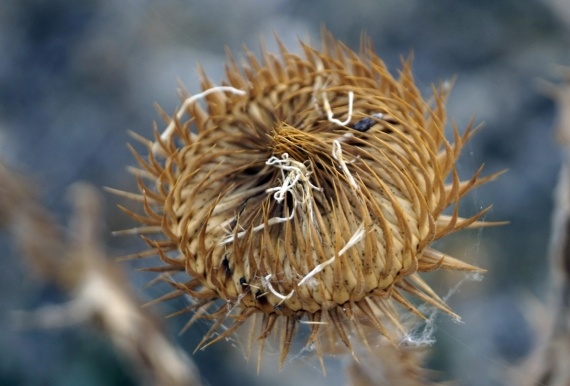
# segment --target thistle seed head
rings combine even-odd
[[[442,299],[424,282],[418,273],[437,269],[470,270],[479,269],[430,248],[432,242],[459,229],[486,225],[478,220],[486,210],[468,219],[458,216],[458,203],[466,193],[497,175],[481,178],[479,170],[471,179],[460,181],[454,164],[472,132],[470,125],[461,136],[455,126],[453,144],[444,138],[446,87],[433,88],[433,93],[426,101],[414,83],[409,62],[405,62],[397,77],[393,77],[365,39],[358,54],[324,33],[322,50],[302,44],[303,55],[290,54],[281,43],[279,56],[263,50],[261,61],[246,50],[246,61],[239,66],[230,54],[226,67],[226,81],[217,87],[203,74],[202,93],[187,98],[176,116],[166,118],[167,127],[147,143],[147,157],[134,153],[141,167],[136,173],[141,194],[124,194],[141,203],[142,213],[129,212],[141,225],[132,231],[143,235],[151,249],[135,256],[158,255],[163,263],[155,270],[165,273],[183,272],[186,280],[168,279],[175,289],[168,297],[188,295],[193,301],[191,323],[203,317],[214,322],[200,345],[204,346],[228,336],[248,320],[254,319],[255,334],[262,342],[277,329],[281,330],[281,364],[286,357],[298,322],[309,323],[311,331],[307,344],[316,344],[319,356],[323,334],[340,339],[349,350],[355,335],[366,343],[369,330],[375,330],[393,342],[404,329],[400,320],[401,308],[421,316],[410,296],[452,314]],[[442,212],[451,205],[454,209],[450,216]]]

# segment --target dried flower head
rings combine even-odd
[[[366,343],[367,329],[373,329],[393,341],[394,331],[403,331],[396,305],[421,316],[409,295],[451,314],[448,307],[417,273],[438,269],[469,270],[479,269],[430,248],[431,242],[463,228],[485,226],[478,220],[486,210],[468,219],[458,217],[458,201],[472,189],[496,176],[480,178],[480,171],[467,181],[460,181],[454,164],[471,132],[470,126],[462,136],[454,126],[454,144],[449,144],[444,135],[446,86],[435,88],[429,101],[423,98],[414,83],[408,61],[395,79],[364,38],[360,54],[354,52],[325,33],[321,51],[302,43],[304,56],[289,53],[280,42],[280,57],[262,49],[262,61],[246,50],[247,61],[240,67],[230,54],[226,70],[227,81],[216,87],[206,76],[202,76],[202,93],[188,97],[163,132],[156,129],[154,141],[140,139],[149,146],[147,159],[134,152],[141,168],[137,173],[140,194],[122,193],[140,202],[145,214],[129,213],[143,225],[126,233],[142,233],[150,249],[135,257],[159,255],[163,264],[155,270],[166,273],[175,290],[166,297],[188,295],[193,301],[191,323],[200,318],[215,321],[200,345],[204,346],[228,336],[248,320],[255,319],[256,335],[262,342],[277,329],[281,330],[281,364],[286,357],[298,322],[310,324],[308,343],[314,343],[320,356],[322,331],[339,340],[352,352],[350,335],[357,335]],[[171,280],[173,272],[185,272],[187,281]],[[449,205],[454,207],[451,215],[442,214]]]

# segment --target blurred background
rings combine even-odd
[[[466,148],[460,164],[461,175],[466,178],[484,162],[486,173],[509,169],[498,181],[482,187],[464,201],[464,215],[494,204],[486,219],[511,221],[509,226],[462,233],[439,243],[442,250],[489,270],[481,282],[471,282],[459,274],[429,276],[438,292],[464,320],[460,325],[444,315],[437,316],[437,332],[427,365],[463,385],[502,385],[507,375],[535,345],[536,305],[548,299],[548,247],[552,197],[561,156],[552,132],[555,121],[554,103],[539,91],[538,79],[557,79],[555,64],[570,66],[570,0],[436,0],[353,0],[272,0],[205,1],[95,0],[4,0],[0,2],[0,158],[33,178],[41,192],[43,201],[63,225],[70,214],[65,198],[68,185],[80,181],[134,191],[134,180],[125,167],[136,164],[126,147],[129,129],[150,137],[154,120],[162,122],[154,107],[155,101],[171,114],[180,103],[177,93],[179,79],[191,93],[198,91],[196,64],[201,64],[215,83],[222,81],[226,46],[239,58],[243,44],[257,52],[260,37],[273,49],[275,32],[290,50],[299,52],[298,38],[320,45],[319,30],[324,25],[354,50],[363,32],[373,38],[377,52],[395,73],[402,58],[413,52],[415,79],[427,96],[433,82],[457,78],[448,105],[448,114],[463,129],[472,117],[485,125]],[[129,366],[102,334],[86,325],[50,330],[15,331],[9,317],[12,310],[27,310],[68,300],[56,287],[37,281],[5,235],[0,235],[0,385],[137,385]],[[238,337],[196,353],[193,357],[208,385],[286,385],[290,384],[345,385],[343,358],[330,359],[328,378],[323,378],[316,362],[293,354],[280,374],[275,376],[278,348],[271,350],[259,377],[255,375],[255,360],[247,362]],[[138,238],[112,238],[109,231],[131,227],[133,222],[114,207],[120,199],[106,193],[105,222],[108,253],[113,258],[145,248]],[[181,336],[177,335],[188,317],[165,320],[166,330],[186,350],[191,353],[208,326],[201,323]],[[143,302],[163,294],[166,288],[141,289],[152,276],[132,270],[129,263],[123,263],[131,283]],[[151,308],[157,315],[165,315],[182,305],[171,303]]]

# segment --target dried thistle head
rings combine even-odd
[[[458,203],[467,192],[496,176],[480,178],[480,170],[471,178],[461,182],[454,167],[460,151],[472,132],[469,126],[461,136],[455,126],[453,145],[444,138],[446,87],[435,88],[429,100],[423,99],[414,82],[408,61],[395,79],[366,40],[357,54],[325,33],[321,51],[303,44],[303,56],[290,53],[280,43],[280,57],[262,49],[262,61],[246,51],[247,60],[240,67],[230,55],[224,85],[216,87],[206,76],[202,76],[202,93],[188,97],[162,133],[156,129],[154,141],[142,140],[149,147],[146,159],[134,151],[141,168],[137,173],[140,194],[123,193],[141,203],[144,214],[130,213],[142,225],[126,233],[142,233],[150,248],[135,257],[158,255],[163,264],[155,270],[165,273],[185,272],[186,281],[169,280],[175,289],[168,297],[187,295],[195,302],[188,309],[195,312],[191,322],[203,318],[215,321],[200,346],[225,338],[250,319],[261,342],[277,330],[281,330],[281,364],[286,357],[298,323],[307,322],[311,330],[307,343],[314,343],[320,356],[322,333],[341,340],[351,352],[351,334],[366,342],[367,330],[373,329],[391,340],[403,329],[396,304],[420,316],[409,295],[449,313],[453,313],[418,274],[436,269],[471,270],[479,269],[430,248],[431,242],[463,228],[485,226],[478,220],[486,210],[468,219],[458,216]],[[451,215],[442,214],[449,205],[455,207]]]

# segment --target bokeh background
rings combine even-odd
[[[552,198],[560,157],[553,134],[555,111],[553,102],[539,92],[538,79],[556,79],[555,64],[570,66],[570,0],[433,0],[352,0],[279,0],[195,1],[105,0],[4,0],[0,2],[0,158],[33,177],[41,191],[44,203],[64,225],[69,212],[65,199],[68,186],[78,180],[128,190],[134,188],[133,178],[124,170],[135,163],[126,147],[128,129],[150,136],[153,120],[161,121],[152,104],[156,102],[171,114],[180,103],[177,93],[179,79],[192,93],[198,91],[196,65],[200,63],[216,84],[221,81],[226,46],[239,57],[243,43],[256,52],[260,37],[272,48],[274,31],[292,51],[299,51],[298,38],[319,44],[319,30],[324,25],[351,48],[357,49],[362,32],[372,36],[377,52],[395,73],[402,58],[413,52],[415,75],[420,88],[429,94],[431,83],[457,77],[448,105],[449,115],[463,128],[473,116],[485,126],[467,147],[459,168],[465,177],[484,162],[488,173],[508,168],[508,173],[469,197],[463,208],[467,215],[493,203],[487,220],[509,220],[511,225],[460,234],[441,243],[440,248],[490,271],[477,283],[458,275],[434,276],[435,288],[464,319],[460,325],[444,315],[437,315],[437,330],[428,365],[464,385],[501,385],[512,370],[536,343],[533,331],[537,308],[530,305],[548,299],[548,246]],[[87,325],[54,330],[15,331],[10,324],[10,311],[66,302],[67,296],[51,285],[37,281],[4,234],[0,238],[0,385],[122,385],[137,384],[128,365],[101,334]],[[279,375],[275,373],[276,351],[270,352],[260,376],[255,376],[255,361],[247,362],[238,338],[218,344],[193,356],[209,385],[343,385],[345,358],[330,359],[328,378],[323,378],[317,363],[301,356],[293,356]],[[165,321],[166,328],[182,347],[191,352],[208,326],[200,324],[180,337],[176,334],[186,321],[184,317]],[[123,229],[133,223],[114,207],[121,199],[106,194],[106,230]],[[141,249],[142,241],[107,236],[106,243],[110,256],[120,256]],[[161,289],[142,290],[149,276],[125,266],[130,280],[144,302],[161,294]],[[156,314],[165,314],[178,307],[175,303],[154,307]]]

